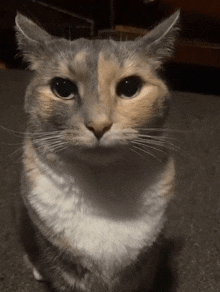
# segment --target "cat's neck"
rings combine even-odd
[[[100,189],[111,188],[120,189],[122,185],[127,186],[131,183],[136,185],[144,180],[146,184],[151,182],[151,180],[155,178],[156,174],[162,170],[167,160],[168,156],[161,156],[160,159],[156,159],[153,157],[148,157],[130,156],[129,159],[125,156],[127,158],[121,157],[121,158],[110,163],[102,164],[98,164],[89,162],[79,159],[75,157],[64,159],[57,158],[49,159],[46,156],[45,159],[39,158],[43,161],[57,174],[62,177],[74,178],[74,180],[82,181],[84,186],[88,184],[95,185]]]
[[[104,165],[92,165],[80,160],[76,158],[69,159],[69,161],[65,161],[62,159],[51,159],[39,157],[35,151],[36,157],[36,162],[38,166],[45,175],[49,177],[63,190],[70,188],[73,186],[79,189],[84,202],[89,202],[89,205],[94,206],[95,212],[106,215],[110,214],[110,216],[119,217],[123,216],[130,217],[136,216],[143,204],[143,194],[154,185],[158,177],[163,170],[166,163],[166,159],[160,162],[151,158],[145,160],[137,158],[132,158],[129,160],[120,160],[110,164]]]

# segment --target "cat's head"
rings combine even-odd
[[[143,37],[132,41],[119,42],[111,40],[92,40],[80,39],[72,41],[52,36],[26,17],[18,14],[16,18],[17,36],[19,47],[25,58],[30,64],[30,68],[35,71],[34,77],[27,90],[25,104],[25,108],[30,117],[29,125],[29,132],[37,134],[32,136],[33,142],[38,150],[42,153],[53,152],[60,156],[63,152],[90,159],[95,155],[100,161],[107,153],[110,158],[112,153],[122,153],[126,149],[130,149],[134,152],[139,151],[133,147],[141,147],[152,129],[157,129],[163,125],[167,109],[168,90],[163,81],[158,77],[157,72],[163,61],[171,55],[177,29],[179,15],[178,11],[161,23]]]

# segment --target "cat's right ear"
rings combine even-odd
[[[45,51],[46,43],[52,41],[53,37],[41,28],[38,25],[28,18],[19,13],[17,13],[17,15],[15,19],[16,27],[17,34],[16,35],[19,49],[20,49],[23,54],[26,61],[30,64],[30,68],[36,70],[42,61],[45,54]]]

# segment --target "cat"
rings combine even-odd
[[[157,248],[164,221],[164,215],[167,204],[172,196],[175,172],[173,159],[166,146],[166,131],[164,126],[169,105],[169,92],[165,83],[159,76],[158,71],[164,61],[170,57],[178,29],[179,10],[143,36],[132,41],[98,40],[78,39],[73,41],[53,36],[48,33],[27,17],[19,13],[16,17],[16,25],[18,46],[34,72],[34,76],[26,91],[25,100],[25,109],[29,118],[23,146],[23,170],[21,187],[22,201],[20,220],[20,235],[26,254],[26,259],[32,267],[35,279],[47,281],[55,291],[100,292],[150,291],[154,278],[158,255]]]

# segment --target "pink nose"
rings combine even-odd
[[[94,133],[95,136],[98,140],[101,139],[104,134],[109,130],[110,130],[110,129],[112,125],[112,123],[104,124],[96,124],[94,123],[90,125],[86,125],[86,126],[90,131]]]

